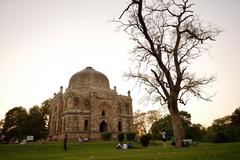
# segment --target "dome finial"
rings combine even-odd
[[[131,94],[130,89],[128,92],[128,95],[130,98]]]
[[[87,67],[85,68],[87,69],[94,69],[90,66],[89,66]]]
[[[60,91],[62,94],[63,90],[63,86],[60,86]]]

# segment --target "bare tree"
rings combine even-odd
[[[2,129],[3,128],[4,120],[5,119],[1,119],[0,122],[0,129]]]
[[[133,120],[134,128],[139,136],[143,135],[144,134],[148,133],[153,123],[161,118],[161,115],[159,110],[150,110],[147,112],[143,112],[140,110],[138,110],[133,113]]]
[[[146,121],[148,125],[149,130],[150,128],[154,122],[160,119],[161,118],[161,114],[159,110],[149,110],[146,114]]]
[[[134,128],[139,136],[140,136],[147,133],[147,129],[146,118],[146,113],[139,110],[137,110],[137,111],[133,113],[133,120]]]
[[[185,105],[186,103],[192,95],[205,100],[210,100],[211,96],[205,95],[202,90],[203,86],[207,86],[210,82],[214,81],[214,76],[197,78],[197,77],[194,73],[190,73],[188,68],[192,61],[203,54],[207,49],[206,41],[214,41],[214,39],[221,31],[220,29],[209,24],[204,24],[198,17],[193,14],[192,5],[188,0],[131,0],[126,8],[117,21],[120,24],[118,29],[123,29],[130,36],[132,41],[135,42],[135,47],[132,52],[135,66],[127,75],[130,78],[137,79],[140,85],[144,85],[148,94],[149,99],[158,102],[162,105],[166,105],[170,113],[175,138],[177,147],[181,147],[184,136],[184,131],[180,117],[178,108],[178,104],[181,103]]]

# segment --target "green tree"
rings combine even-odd
[[[5,114],[5,116],[3,128],[3,133],[5,136],[5,138],[7,141],[16,139],[20,140],[24,138],[25,137],[25,133],[26,121],[28,114],[25,108],[21,107],[15,107],[11,109]]]
[[[27,120],[26,132],[29,135],[33,135],[35,140],[44,139],[46,138],[48,133],[47,131],[47,127],[46,122],[44,117],[45,115],[46,114],[41,111],[43,111],[43,109],[36,105],[29,109],[29,114]]]
[[[209,96],[203,94],[202,90],[202,86],[206,86],[214,80],[214,76],[197,78],[197,75],[188,71],[189,65],[193,60],[200,56],[206,51],[207,47],[206,42],[211,41],[219,34],[220,30],[210,25],[205,25],[194,14],[192,8],[193,4],[186,0],[129,0],[129,4],[120,16],[119,25],[120,29],[123,29],[129,35],[136,45],[133,51],[133,59],[135,63],[134,70],[131,70],[126,76],[137,80],[144,88],[148,92],[147,97],[151,100],[167,106],[170,113],[173,131],[176,141],[176,147],[182,147],[182,140],[185,136],[178,108],[178,103],[186,104],[192,95],[205,100],[209,100]],[[126,21],[121,17],[126,17]]]
[[[191,114],[185,111],[179,111],[181,119],[185,132],[185,137],[191,139],[199,141],[201,141],[206,133],[206,130],[202,125],[198,124],[192,124],[191,121]],[[160,132],[162,132],[164,129],[167,133],[169,138],[173,136],[173,131],[171,123],[171,119],[170,115],[166,115],[166,116],[160,119],[154,123],[153,124],[150,130],[154,139],[159,139],[160,141],[161,137]]]
[[[186,128],[186,138],[189,138],[194,140],[195,141],[204,141],[207,133],[206,128],[205,128],[200,124],[192,124]]]
[[[232,113],[231,117],[232,127],[234,131],[235,135],[237,135],[236,139],[233,141],[240,141],[240,107],[238,108]]]
[[[40,109],[44,119],[46,127],[48,128],[49,124],[50,120],[49,122],[50,112],[51,99],[52,100],[51,98],[48,99],[42,102],[41,107]]]
[[[51,99],[47,99],[42,103],[40,107],[36,105],[29,109],[29,114],[24,107],[15,107],[6,113],[3,125],[3,131],[2,131],[5,136],[5,139],[9,141],[10,140],[17,139],[21,140],[21,139],[25,138],[26,135],[34,135],[35,140],[46,138],[48,134],[48,126],[49,112]]]
[[[172,137],[173,136],[173,132],[171,124],[171,120],[170,115],[167,115],[157,121],[153,123],[150,129],[151,135],[152,133],[152,138],[156,140],[161,140],[161,136],[160,134],[164,129],[167,132],[168,136],[168,137]]]
[[[231,120],[232,124],[236,126],[240,126],[240,107],[238,108],[233,112],[231,116]]]
[[[211,142],[219,143],[228,142],[239,141],[240,139],[240,110],[238,107],[231,115],[225,116],[221,118],[215,119],[210,127],[209,126],[207,130],[208,140]]]
[[[228,142],[229,140],[226,134],[226,129],[230,127],[231,121],[231,120],[230,116],[224,116],[226,117],[219,118],[214,120],[212,125],[209,127],[208,128],[208,132],[209,140],[212,142],[220,143],[221,142]]]

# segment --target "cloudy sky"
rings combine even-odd
[[[127,94],[127,90],[131,90],[133,100],[134,110],[140,109],[144,111],[158,108],[158,106],[144,105],[138,102],[141,100],[141,94],[138,88],[134,87],[134,82],[127,81],[122,77],[123,73],[127,71],[131,65],[129,52],[132,46],[128,36],[123,32],[115,32],[116,24],[108,22],[111,20],[118,17],[127,4],[125,0],[12,0],[0,0],[0,113],[0,119],[4,118],[5,113],[10,109],[16,106],[22,106],[28,108],[36,104],[39,104],[46,99],[53,96],[53,92],[58,92],[61,85],[66,89],[71,75],[89,66],[90,66],[103,73],[109,78],[111,87],[116,86],[119,94]],[[212,43],[208,53],[193,64],[193,70],[201,75],[217,75],[217,79],[213,86],[213,88],[217,94],[212,100],[212,102],[205,102],[195,99],[191,100],[187,105],[180,108],[191,113],[193,122],[208,125],[215,119],[232,113],[236,108],[240,106],[240,96],[239,92],[240,86],[240,47],[239,43],[240,33],[240,11],[238,11],[240,4],[240,0],[194,0],[195,5],[194,10],[201,19],[207,22],[211,22],[225,30],[217,37],[217,41]]]

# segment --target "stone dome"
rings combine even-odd
[[[102,73],[97,71],[91,67],[86,67],[85,69],[74,74],[70,79],[69,84],[69,88],[76,89],[76,88],[87,87],[93,87],[106,89],[110,89],[109,81],[107,77]]]

